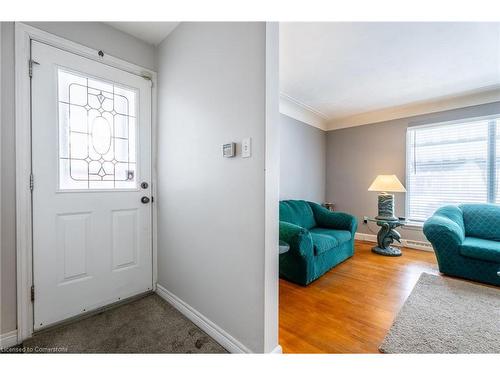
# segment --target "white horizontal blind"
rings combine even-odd
[[[492,150],[491,145],[495,145],[494,149],[499,151],[496,155],[500,156],[500,142],[496,142],[494,130],[497,126],[496,120],[486,119],[451,124],[409,128],[407,132],[407,219],[414,221],[424,221],[433,214],[435,210],[444,205],[453,204],[486,202],[490,201],[495,194],[490,190],[496,185],[492,181],[492,171],[498,170],[496,159],[491,160]],[[493,162],[495,167],[491,168]]]
[[[494,197],[491,199],[492,203],[500,204],[500,119],[496,119],[493,128],[494,144],[492,147],[494,150],[494,152],[490,154],[490,158],[494,161],[491,170],[492,175],[493,173],[492,179],[494,182],[494,186],[492,186],[495,192]]]

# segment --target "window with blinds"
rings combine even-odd
[[[467,203],[500,203],[500,140],[499,118],[476,119],[465,122],[429,125],[420,127],[410,127],[407,132],[407,211],[406,216],[410,221],[422,222],[432,215],[436,209],[444,205]]]

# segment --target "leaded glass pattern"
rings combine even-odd
[[[59,136],[59,188],[63,190],[84,189],[123,189],[136,188],[137,183],[136,138],[136,91],[104,81],[59,69],[58,74]]]

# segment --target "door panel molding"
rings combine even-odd
[[[32,219],[31,172],[32,168],[31,157],[31,85],[30,76],[31,40],[41,42],[60,49],[113,67],[139,76],[146,77],[152,83],[151,102],[151,168],[152,196],[156,197],[157,170],[156,165],[157,101],[157,73],[153,71],[106,54],[101,58],[96,50],[79,44],[27,25],[15,22],[15,94],[16,106],[15,110],[16,144],[16,254],[17,280],[17,337],[19,343],[33,335],[33,305],[31,299],[31,292],[33,269]],[[153,289],[157,281],[157,211],[156,204],[152,205],[152,245]]]
[[[78,212],[80,213],[56,214],[56,247],[57,251],[56,260],[56,269],[58,272],[58,283],[62,284],[76,281],[81,279],[90,277],[89,272],[88,255],[89,249],[88,238],[90,235],[90,224],[92,212]],[[85,236],[81,237],[78,234],[79,230],[78,226],[83,227],[83,231],[85,232]],[[73,235],[66,235],[67,232]]]
[[[111,224],[112,232],[111,237],[112,271],[117,272],[132,267],[137,266],[138,250],[138,233],[137,209],[133,208],[134,209],[126,209],[112,210],[111,215]]]

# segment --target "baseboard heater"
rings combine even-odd
[[[412,240],[402,239],[401,242],[404,247],[416,249],[433,252],[433,249],[432,245],[428,242]]]

